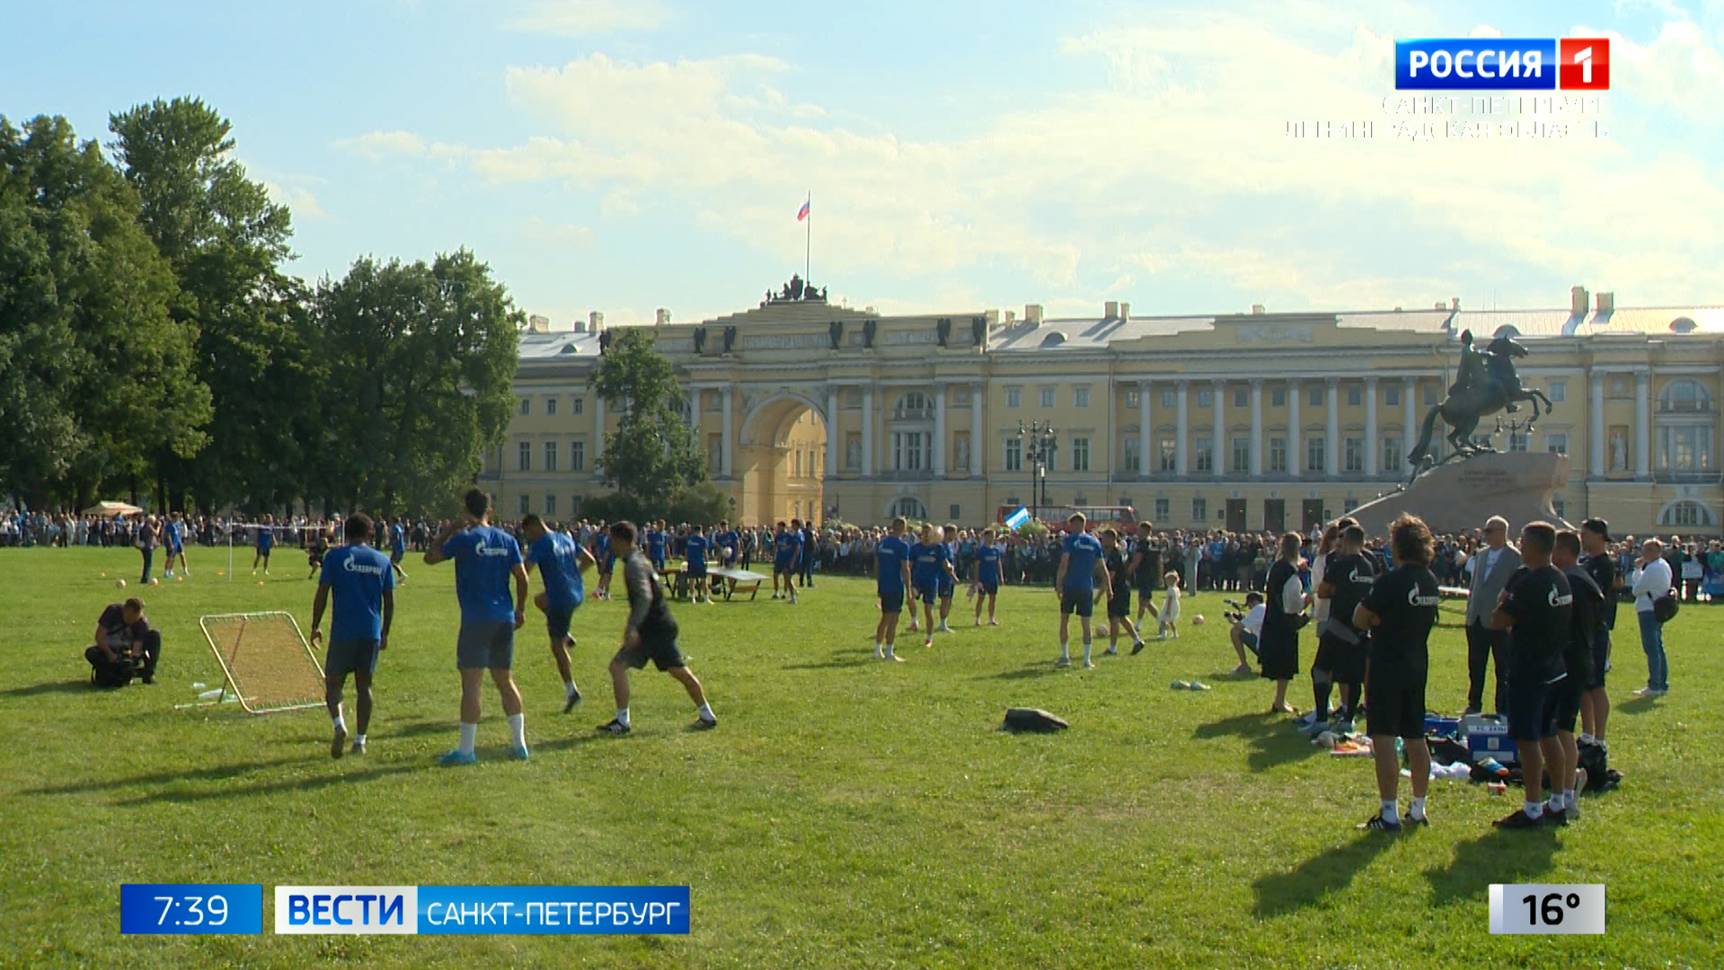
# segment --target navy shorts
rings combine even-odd
[[[940,579],[938,585],[938,594],[941,599],[948,599],[953,596],[955,590],[953,581],[948,577],[943,575]]]
[[[928,605],[932,605],[936,602],[937,596],[937,585],[922,585],[916,587],[913,591],[913,599],[919,599],[924,603]]]
[[[999,584],[997,580],[984,580],[979,583],[981,593],[985,595],[997,595]]]
[[[1425,734],[1425,684],[1402,686],[1374,682],[1366,686],[1365,697],[1367,734],[1373,736],[1394,736],[1406,739],[1424,738]]]
[[[889,614],[901,613],[904,602],[904,593],[902,589],[890,591],[878,591],[882,612]]]
[[[690,579],[698,579],[707,577],[707,565],[703,562],[695,563],[690,561],[685,568],[685,575]]]
[[[360,672],[371,674],[375,672],[380,652],[380,640],[331,640],[328,644],[324,666],[326,674],[336,674],[343,675]]]
[[[1508,690],[1509,723],[1510,737],[1517,741],[1536,741],[1554,737],[1556,733],[1557,695],[1559,683],[1542,683],[1524,686],[1510,686]]]
[[[613,657],[613,662],[621,662],[634,669],[643,669],[650,658],[659,671],[667,671],[687,665],[679,649],[676,629],[666,630],[643,632],[639,643],[633,647],[624,647]]]
[[[774,567],[775,574],[792,574],[794,570],[790,560],[775,560]]]
[[[1592,666],[1586,689],[1603,689],[1610,666],[1611,638],[1609,629],[1601,629],[1596,633],[1592,646]]]
[[[1108,601],[1107,614],[1110,619],[1121,619],[1129,617],[1131,609],[1130,597],[1129,593],[1111,597]]]
[[[463,621],[459,629],[457,647],[457,665],[459,669],[508,669],[512,667],[513,640],[514,627],[512,622]]]
[[[1069,588],[1062,591],[1061,604],[1062,615],[1068,615],[1074,613],[1083,619],[1093,616],[1094,596],[1093,589],[1073,589]]]
[[[549,635],[552,640],[560,642],[569,635],[572,617],[575,606],[560,606],[552,604],[548,604],[546,609],[547,629]]]

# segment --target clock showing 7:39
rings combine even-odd
[[[262,884],[122,884],[121,889],[121,934],[261,934],[263,920]]]

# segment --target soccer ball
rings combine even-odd
[[[105,570],[100,573],[101,578],[107,578],[109,574]]]
[[[225,576],[225,570],[218,569],[215,573],[216,577],[221,577]]]
[[[125,588],[127,584],[123,578],[115,579],[115,588]]]
[[[184,583],[185,576],[181,575],[176,577],[176,581]]]
[[[262,587],[266,584],[265,583],[262,579],[257,582],[257,586]]]
[[[152,586],[159,586],[160,582],[159,578],[152,577],[149,584]]]
[[[1195,614],[1192,621],[1194,625],[1204,625],[1206,621],[1204,616],[1201,614]]]

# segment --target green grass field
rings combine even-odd
[[[331,761],[321,711],[248,717],[236,709],[174,710],[221,675],[195,624],[199,614],[285,608],[307,623],[313,590],[300,555],[283,549],[267,585],[216,578],[226,552],[193,549],[194,581],[142,590],[167,647],[156,685],[93,691],[81,653],[100,608],[119,594],[102,572],[135,579],[137,554],[124,550],[0,551],[4,641],[1,677],[0,965],[26,967],[369,967],[1406,966],[1717,966],[1724,963],[1718,878],[1724,867],[1723,654],[1716,614],[1690,607],[1669,629],[1673,693],[1656,703],[1628,700],[1646,668],[1630,623],[1618,631],[1611,763],[1627,776],[1621,790],[1583,800],[1584,818],[1563,831],[1495,832],[1488,823],[1516,803],[1464,782],[1433,782],[1431,829],[1389,838],[1353,830],[1376,806],[1368,759],[1331,759],[1266,711],[1269,685],[1224,676],[1233,663],[1217,597],[1197,596],[1185,609],[1213,620],[1137,657],[1102,658],[1097,670],[1054,671],[1056,602],[1048,590],[1008,589],[998,630],[959,628],[929,651],[912,642],[901,666],[871,662],[872,583],[822,579],[797,608],[769,600],[677,608],[685,648],[723,723],[715,733],[688,733],[692,712],[676,683],[653,671],[637,674],[632,737],[595,737],[612,708],[603,670],[619,636],[623,605],[592,602],[576,614],[577,674],[588,701],[567,717],[540,624],[531,619],[516,647],[533,760],[513,763],[495,693],[487,694],[477,768],[440,769],[431,762],[456,740],[452,567],[412,567],[380,672],[369,756]],[[273,884],[689,884],[693,931],[688,937],[275,937],[229,937],[121,937],[117,912],[121,882],[230,882]],[[1487,886],[1494,882],[1606,883],[1609,929],[1604,937],[1494,938],[1487,933]],[[1464,698],[1464,639],[1452,626],[1433,645],[1432,703],[1456,709]],[[1059,736],[1008,736],[996,728],[1007,705],[1041,705],[1071,720]],[[1211,693],[1172,692],[1169,682],[1197,675],[1212,683]]]

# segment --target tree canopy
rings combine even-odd
[[[705,480],[705,459],[682,410],[683,394],[670,361],[656,349],[652,332],[644,327],[615,330],[595,372],[594,387],[618,417],[616,430],[606,434],[604,452],[598,467],[604,481],[650,510],[666,507],[672,494]]]

